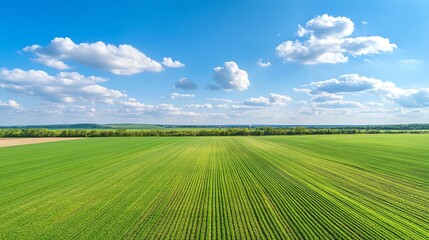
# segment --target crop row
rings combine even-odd
[[[426,150],[429,140],[426,135],[395,135],[400,144],[390,136],[382,135],[342,136],[273,137],[151,138],[103,138],[3,148],[0,152],[0,239],[31,238],[152,239],[341,239],[391,239],[404,238],[423,239],[429,237],[429,175],[425,169],[429,169],[429,154]]]

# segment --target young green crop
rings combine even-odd
[[[218,137],[100,138],[0,148],[0,239],[18,239],[22,238],[41,239],[118,239],[122,238],[153,239],[312,239],[396,239],[400,238],[429,239],[429,135],[331,135],[327,136]]]

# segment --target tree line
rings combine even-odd
[[[53,130],[41,128],[29,129],[0,129],[0,137],[111,137],[154,136],[252,136],[275,135],[317,135],[340,134],[369,134],[390,133],[394,134],[401,133],[429,133],[426,131],[402,130],[403,131],[383,131],[376,129],[369,129],[365,130],[357,129],[340,129],[322,128],[318,129],[301,127],[285,128],[280,128],[263,127],[259,128],[231,128],[183,130],[133,130],[119,129],[115,130],[97,129],[87,130],[89,129],[67,129]]]

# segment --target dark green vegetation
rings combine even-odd
[[[429,124],[410,124],[388,125],[337,126],[329,125],[299,126],[277,125],[255,125],[251,126],[247,125],[203,125],[199,126],[193,125],[165,125],[143,124],[63,124],[61,125],[21,126],[16,126],[0,127],[0,137],[107,137],[152,136],[246,136],[281,135],[316,135],[339,134],[367,134],[390,133],[394,134],[403,133],[411,133],[420,134],[429,132]]]
[[[429,135],[404,135],[360,135],[241,137],[94,138],[70,141],[0,148],[0,239],[39,238],[60,239],[111,239],[130,238],[153,239],[167,238],[200,239],[280,239],[284,238],[301,239],[315,238],[328,239],[429,239]]]
[[[387,133],[391,134],[406,133],[422,134],[429,132],[424,130],[386,130],[366,129],[368,130],[351,129],[312,128],[308,129],[304,127],[282,128],[263,127],[255,128],[246,128],[179,128],[171,130],[167,128],[159,130],[140,129],[138,130],[116,129],[60,129],[56,130],[52,129],[36,128],[24,128],[0,129],[0,137],[122,137],[145,136],[252,136],[275,135],[312,135],[345,134],[372,134]]]

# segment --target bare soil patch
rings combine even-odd
[[[0,147],[4,147],[21,145],[32,144],[42,143],[49,142],[62,141],[71,140],[82,139],[80,138],[0,138]]]

